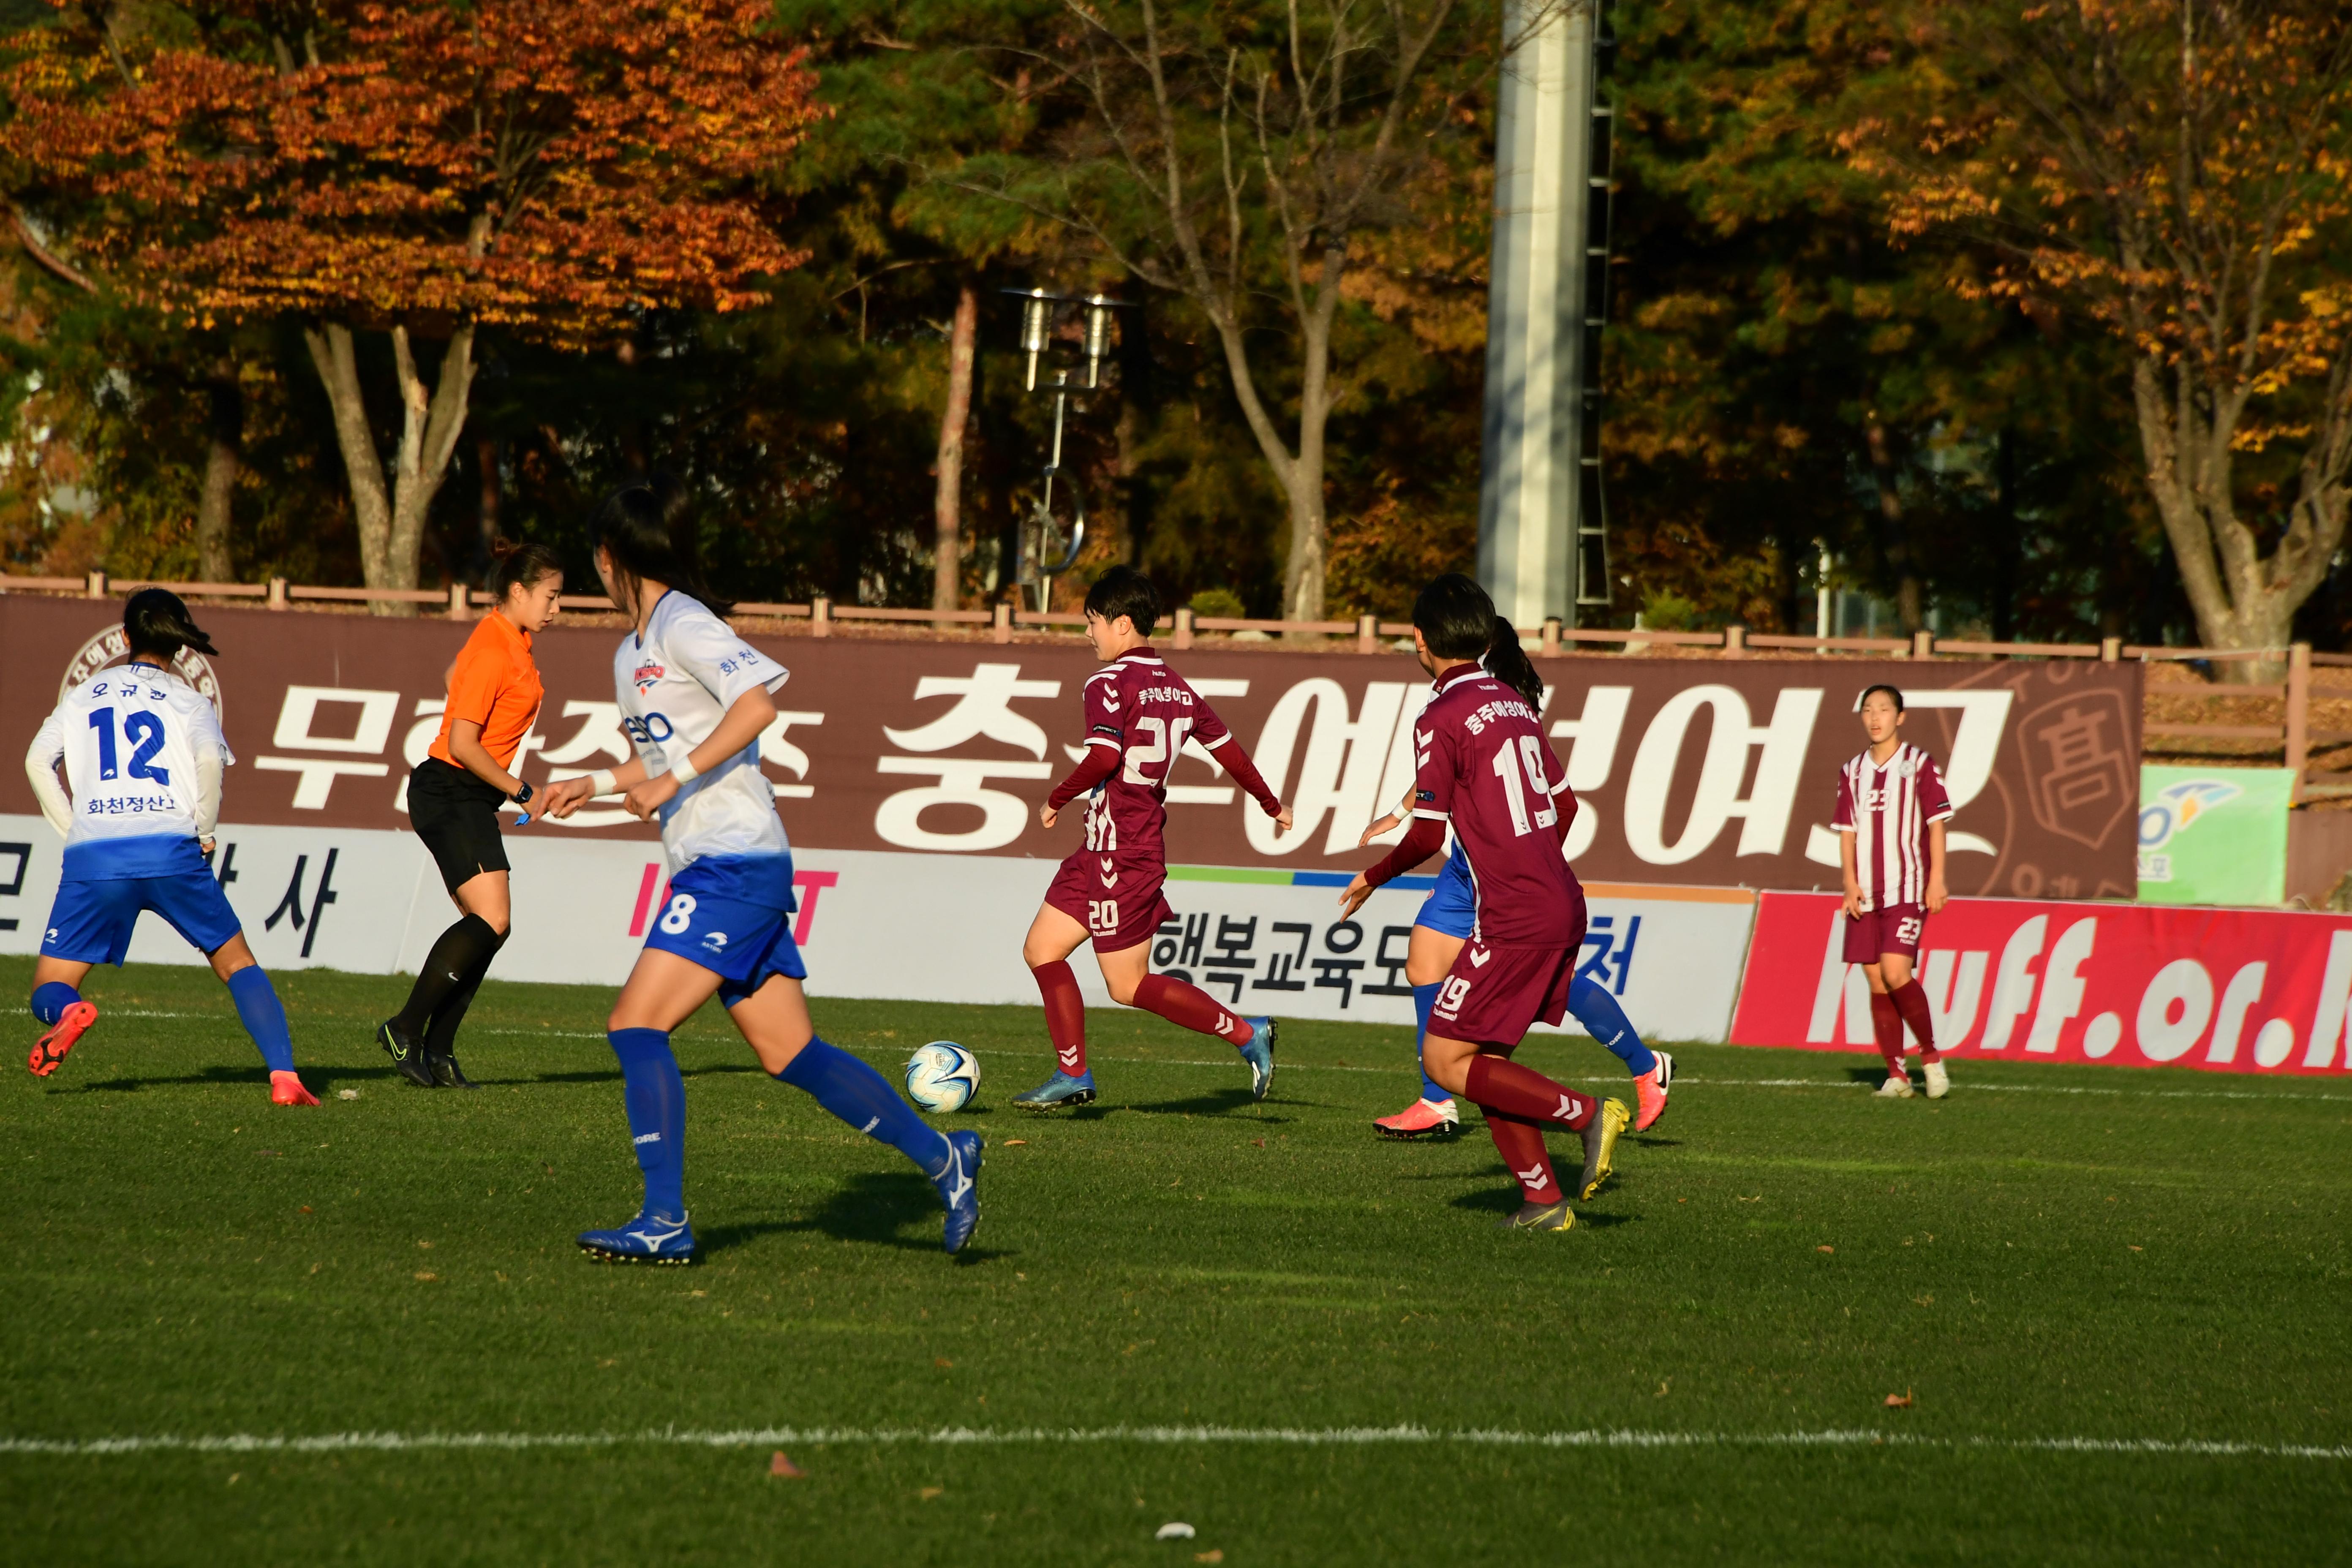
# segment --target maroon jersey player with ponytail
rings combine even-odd
[[[1426,586],[1413,607],[1416,653],[1436,692],[1414,723],[1417,773],[1412,826],[1386,859],[1354,879],[1340,900],[1351,916],[1375,888],[1417,866],[1442,847],[1448,825],[1468,858],[1475,899],[1475,922],[1434,1001],[1423,1047],[1423,1069],[1439,1086],[1480,1106],[1496,1148],[1520,1183],[1524,1202],[1505,1226],[1558,1231],[1573,1226],[1568,1194],[1555,1179],[1543,1140],[1553,1127],[1580,1134],[1585,1156],[1575,1195],[1589,1200],[1611,1173],[1614,1145],[1631,1113],[1619,1100],[1597,1101],[1509,1059],[1534,1022],[1561,1022],[1587,923],[1582,889],[1560,848],[1576,805],[1536,712],[1519,691],[1481,668],[1479,658],[1496,639],[1517,635],[1497,616],[1487,594],[1468,577],[1449,574]]]
[[[1057,1068],[1044,1084],[1015,1096],[1013,1103],[1034,1110],[1085,1104],[1097,1096],[1087,1061],[1083,1005],[1067,958],[1089,940],[1113,999],[1227,1042],[1252,1071],[1252,1099],[1263,1100],[1273,1079],[1276,1031],[1271,1017],[1242,1018],[1196,986],[1149,971],[1150,941],[1171,912],[1163,893],[1166,869],[1162,833],[1168,777],[1186,743],[1197,741],[1285,831],[1292,820],[1218,716],[1154,651],[1148,640],[1160,613],[1158,594],[1143,575],[1119,565],[1094,584],[1086,602],[1087,637],[1107,666],[1086,682],[1087,755],[1041,807],[1040,822],[1050,830],[1066,805],[1087,795],[1084,845],[1065,861],[1030,929],[1023,953],[1040,987]]]

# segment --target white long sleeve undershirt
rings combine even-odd
[[[57,767],[63,752],[43,746],[41,738],[37,736],[25,761],[26,772],[46,820],[62,837],[69,832],[72,818],[70,801],[58,775]]]

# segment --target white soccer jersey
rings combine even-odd
[[[1934,759],[1923,748],[1901,743],[1883,766],[1874,763],[1867,750],[1849,762],[1842,771],[1833,829],[1854,834],[1857,879],[1864,910],[1925,904],[1929,868],[1927,826],[1950,818],[1955,814]]]
[[[687,595],[672,591],[656,604],[642,637],[634,633],[624,637],[614,659],[615,689],[625,728],[650,777],[668,772],[712,734],[731,705],[752,689],[779,689],[789,677],[783,668],[743,641],[723,620]],[[760,768],[757,741],[683,786],[660,813],[665,850],[673,875],[706,857],[782,855],[790,847],[771,785]]]
[[[27,765],[47,769],[63,759],[72,807],[65,853],[69,871],[102,875],[110,862],[117,875],[149,875],[135,863],[153,858],[154,840],[193,840],[198,836],[198,756],[235,762],[212,704],[173,674],[144,663],[109,668],[68,692],[36,733]]]

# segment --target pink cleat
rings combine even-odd
[[[1458,1113],[1454,1101],[1450,1098],[1441,1102],[1420,1099],[1403,1111],[1376,1120],[1374,1125],[1379,1133],[1385,1138],[1406,1141],[1433,1136],[1451,1137],[1459,1131]]]
[[[283,1106],[317,1106],[320,1102],[308,1089],[296,1071],[289,1069],[271,1071],[271,1100],[273,1104]]]
[[[98,1009],[89,1001],[77,1001],[64,1009],[57,1024],[40,1037],[29,1058],[28,1066],[33,1076],[44,1078],[53,1073],[83,1033],[97,1021]]]
[[[1669,1092],[1674,1073],[1673,1058],[1664,1051],[1653,1049],[1655,1066],[1651,1071],[1634,1078],[1639,1109],[1632,1126],[1635,1131],[1646,1131],[1662,1118],[1667,1108]]]

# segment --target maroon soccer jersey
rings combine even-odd
[[[1087,679],[1084,689],[1087,756],[1048,798],[1056,810],[1090,788],[1083,847],[1067,858],[1047,892],[1046,902],[1086,924],[1098,952],[1115,951],[1148,938],[1168,913],[1161,889],[1165,877],[1165,795],[1173,764],[1188,742],[1197,740],[1271,816],[1280,805],[1216,713],[1148,647],[1131,650]]]
[[[1948,819],[1955,814],[1934,759],[1920,747],[1900,743],[1884,765],[1874,763],[1866,750],[1842,769],[1833,829],[1855,835],[1856,873],[1863,910],[1925,905],[1929,868],[1927,825]]]
[[[1440,676],[1434,696],[1415,722],[1417,780],[1413,816],[1449,824],[1469,859],[1475,899],[1475,937],[1493,946],[1572,947],[1581,942],[1585,912],[1581,888],[1558,844],[1559,812],[1574,808],[1562,769],[1544,735],[1539,717],[1515,689],[1470,663]]]

